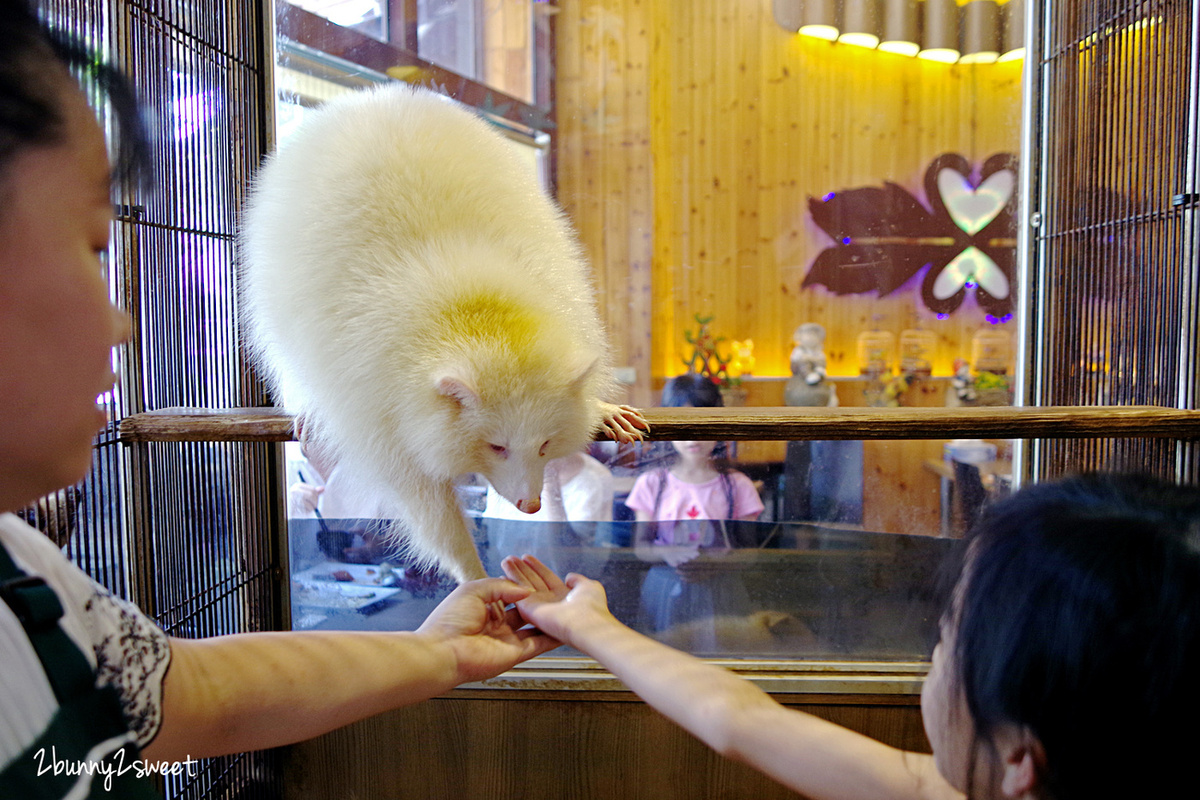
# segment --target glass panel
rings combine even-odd
[[[418,52],[422,57],[467,77],[477,77],[478,50],[476,24],[476,0],[418,0]]]
[[[926,659],[940,608],[933,591],[935,575],[951,541],[940,538],[877,533],[822,524],[737,522],[714,526],[718,539],[688,554],[685,548],[630,546],[639,531],[636,522],[597,523],[584,533],[571,524],[479,518],[476,533],[488,572],[499,575],[499,559],[510,553],[534,553],[562,574],[572,570],[604,582],[613,614],[627,624],[684,650],[709,656],[913,661]],[[414,630],[453,586],[380,551],[371,555],[373,520],[292,520],[291,524],[293,621],[296,628],[335,629]],[[367,561],[345,562],[347,555]]]
[[[336,24],[356,30],[366,35],[382,40],[387,40],[386,13],[386,0],[289,0],[290,4],[304,9],[327,19]]]
[[[595,458],[562,483],[563,508],[577,515],[568,522],[540,521],[519,513],[478,478],[464,482],[459,491],[488,573],[499,574],[504,555],[534,553],[561,574],[574,570],[604,582],[614,614],[633,627],[695,653],[723,657],[799,657],[820,659],[913,661],[925,659],[940,606],[934,589],[942,560],[985,501],[1009,493],[1011,442],[952,441],[740,442],[728,447],[728,489],[716,478],[706,501],[724,509],[733,494],[735,515],[753,520],[706,519],[719,515],[657,485],[710,443],[656,443],[633,448],[597,445],[591,449]],[[417,568],[391,543],[386,520],[357,517],[316,517],[306,506],[300,480],[320,484],[320,476],[299,456],[299,445],[289,442],[293,621],[299,629],[414,629],[453,585],[433,572]],[[379,501],[340,489],[333,478],[319,504],[332,514],[374,514]],[[636,522],[634,510],[649,503],[660,522]],[[604,501],[581,511],[597,495]]]
[[[534,103],[535,25],[540,29],[548,23],[548,5],[527,0],[417,0],[418,22],[418,53],[421,57],[466,77],[471,78],[526,102]]]

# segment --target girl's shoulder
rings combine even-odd
[[[730,469],[726,474],[728,475],[729,479],[735,483],[753,486],[753,481],[744,473],[735,469]]]
[[[634,488],[647,486],[656,488],[665,481],[664,479],[669,480],[669,471],[662,468],[657,468],[641,472],[636,478],[634,484]]]

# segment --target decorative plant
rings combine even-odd
[[[740,385],[740,378],[730,375],[729,369],[730,357],[721,355],[719,348],[720,344],[725,341],[725,337],[715,337],[708,328],[715,316],[703,316],[698,313],[693,316],[699,327],[694,334],[691,330],[685,330],[685,338],[693,349],[690,357],[682,360],[688,370],[708,377],[712,382],[722,388],[728,388]]]
[[[756,363],[756,359],[753,354],[754,343],[752,339],[731,341],[731,356],[726,368],[727,373],[731,379],[737,379],[744,375],[751,375]]]
[[[883,394],[886,406],[891,407],[897,407],[901,405],[901,395],[910,388],[916,376],[912,373],[908,372],[902,372],[888,379],[885,385]]]
[[[960,358],[955,360],[955,373],[951,382],[958,399],[962,403],[972,405],[976,404],[993,405],[1000,399],[1007,398],[1009,401],[1010,384],[1007,376],[989,371],[983,370],[972,376],[968,362]]]
[[[980,371],[976,377],[974,385],[976,390],[980,391],[995,390],[1009,390],[1009,383],[1007,377],[988,371]]]

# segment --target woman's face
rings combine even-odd
[[[95,400],[114,385],[110,351],[129,335],[129,318],[111,304],[100,258],[108,246],[111,217],[110,178],[104,139],[89,107],[64,72],[62,113],[65,121],[63,141],[24,150],[13,159],[4,177],[0,230],[0,407],[5,413],[0,429],[0,510],[17,509],[51,490],[80,481],[90,467],[93,438],[107,419]]]

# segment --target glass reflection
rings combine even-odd
[[[466,479],[458,490],[489,574],[501,574],[499,563],[507,555],[535,554],[562,575],[572,570],[603,581],[616,616],[632,627],[694,654],[718,657],[912,661],[926,658],[939,607],[935,587],[941,562],[986,502],[1009,492],[1010,441],[953,440],[921,442],[776,442],[694,443],[698,455],[725,447],[729,470],[741,476],[757,504],[741,519],[721,519],[729,514],[693,514],[675,504],[671,514],[647,514],[645,500],[658,494],[656,481],[685,459],[690,443],[653,442],[630,448],[598,442],[578,461],[596,465],[606,502],[584,507],[535,516],[504,512],[481,479]],[[438,601],[453,589],[453,582],[408,560],[391,535],[389,520],[296,513],[290,525],[294,628],[414,630]],[[570,485],[575,476],[568,469],[548,480]]]

